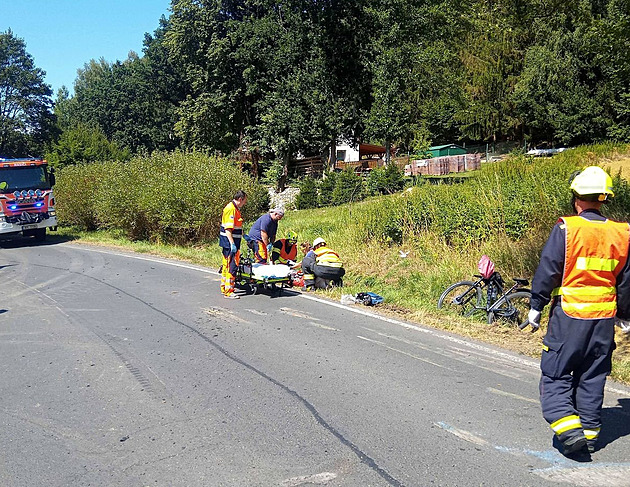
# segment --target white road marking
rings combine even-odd
[[[204,312],[212,316],[221,316],[230,319],[239,323],[251,324],[251,322],[235,314],[230,310],[218,308],[210,307],[212,308],[201,308]]]
[[[315,327],[323,329],[329,331],[339,331],[339,329],[329,326],[319,323],[312,321],[310,322],[306,322],[306,323]]]
[[[473,365],[478,368],[497,374],[517,380],[528,382],[527,378],[523,377],[521,373],[517,370],[517,365],[495,357],[487,357],[483,354],[475,350],[465,350],[460,347],[452,347],[448,349],[443,349],[427,347],[418,342],[393,335],[376,331],[367,327],[363,328],[376,334],[377,335],[401,342],[429,352],[453,359],[464,363]],[[526,369],[530,376],[534,375],[534,369]],[[503,370],[497,366],[503,364]]]
[[[315,484],[322,485],[327,483],[337,478],[337,474],[330,472],[323,472],[317,474],[305,476],[294,477],[283,481],[281,485],[288,487],[297,487],[301,485],[310,484]]]
[[[626,487],[630,484],[629,480],[630,474],[630,464],[596,464],[594,465],[581,465],[578,467],[564,467],[556,466],[546,469],[535,470],[532,472],[547,480],[562,483],[567,483],[575,486],[584,487]]]
[[[434,424],[439,427],[459,438],[471,443],[481,446],[491,446],[489,442],[481,437],[477,436],[470,432],[460,429],[454,427],[442,422],[434,423]]]
[[[357,338],[373,343],[387,349],[397,352],[401,354],[415,359],[429,364],[437,367],[442,368],[449,370],[454,370],[446,366],[433,362],[429,360],[409,353],[402,350],[398,349],[388,346],[382,342],[358,335],[357,334]]]
[[[280,311],[291,316],[292,316],[305,319],[314,320],[318,321],[318,318],[313,317],[310,315],[306,313],[286,307],[279,308],[279,312]]]
[[[532,403],[537,405],[539,404],[539,400],[526,397],[511,393],[490,387],[488,387],[487,390],[492,393],[495,394],[513,398]]]
[[[80,308],[66,308],[66,310],[73,312],[101,312],[108,311],[105,309],[100,309]]]
[[[212,307],[213,308],[202,308],[203,311],[208,314],[215,316],[219,316],[224,315],[226,314],[226,310],[221,309]]]
[[[257,315],[262,316],[267,316],[268,314],[264,312],[258,310],[252,309],[245,309],[245,310]]]

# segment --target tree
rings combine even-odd
[[[26,44],[22,39],[15,37],[11,30],[0,34],[0,156],[19,157],[41,154],[45,143],[52,131],[54,118],[51,112],[52,99],[51,101],[52,90],[44,81],[45,72],[35,66],[32,56],[26,52]]]
[[[54,166],[60,167],[82,163],[87,163],[117,160],[118,162],[130,159],[130,154],[128,150],[122,149],[114,142],[110,142],[99,127],[92,127],[79,123],[72,127],[67,127],[61,134],[58,140],[52,144],[51,148],[46,155],[47,160]]]
[[[170,61],[164,37],[170,22],[162,17],[159,28],[151,35],[145,33],[143,57],[131,51],[126,60],[111,63],[102,58],[89,60],[79,72],[75,84],[75,95],[71,98],[58,97],[55,109],[63,119],[59,122],[62,129],[68,127],[73,128],[78,124],[86,124],[91,127],[99,127],[109,140],[135,153],[159,150],[173,150],[181,144],[175,133],[175,124],[177,120],[177,108],[185,96],[187,86],[176,66]]]
[[[109,139],[133,152],[175,149],[179,142],[174,133],[176,118],[177,97],[180,92],[176,87],[170,91],[168,81],[174,78],[160,78],[168,67],[163,64],[163,59],[150,58],[148,54],[141,58],[135,52],[130,52],[127,60],[110,63],[102,59],[92,60],[81,69],[75,84],[75,93],[72,109],[74,122],[98,126]],[[148,51],[160,56],[158,43],[150,37]]]
[[[458,17],[459,5],[452,0],[410,1],[406,0],[373,0],[367,10],[369,25],[373,26],[367,61],[372,81],[372,103],[366,118],[366,132],[372,139],[385,142],[386,147],[392,143],[414,151],[429,144],[432,138],[444,140],[460,135],[454,130],[453,115],[462,106],[462,67],[457,54],[461,47],[461,24],[452,21]]]
[[[168,29],[165,34],[165,44],[168,50],[170,62],[179,69],[188,86],[187,95],[178,108],[178,120],[174,129],[185,147],[203,150],[215,150],[228,153],[239,146],[245,124],[253,118],[249,115],[252,106],[249,100],[243,74],[246,67],[233,58],[239,38],[233,39],[233,31],[247,12],[245,2],[235,1],[210,0],[203,2],[192,0],[174,0]]]

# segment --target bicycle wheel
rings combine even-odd
[[[530,307],[531,292],[527,291],[517,291],[502,297],[494,304],[488,314],[488,323],[513,324],[519,325],[527,318]]]
[[[438,301],[437,305],[438,309],[446,309],[464,316],[471,316],[477,309],[481,308],[482,296],[482,290],[471,281],[460,281],[450,286],[443,292]]]

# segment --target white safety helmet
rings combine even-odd
[[[325,240],[323,238],[319,237],[313,241],[313,247],[316,247],[321,244],[326,244]]]
[[[604,170],[597,166],[591,166],[587,168],[571,177],[570,188],[576,196],[589,201],[607,202],[608,199],[614,197],[612,178]]]

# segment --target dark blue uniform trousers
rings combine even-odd
[[[540,396],[543,416],[562,441],[577,435],[581,436],[586,429],[588,439],[596,439],[601,425],[601,414],[606,376],[610,374],[612,364],[611,359],[614,348],[614,319],[583,320],[566,316],[557,298],[552,307],[548,330],[543,342],[545,346],[542,353],[541,364]],[[573,427],[563,419],[578,416],[580,421]],[[554,424],[563,423],[567,429],[559,432]]]

